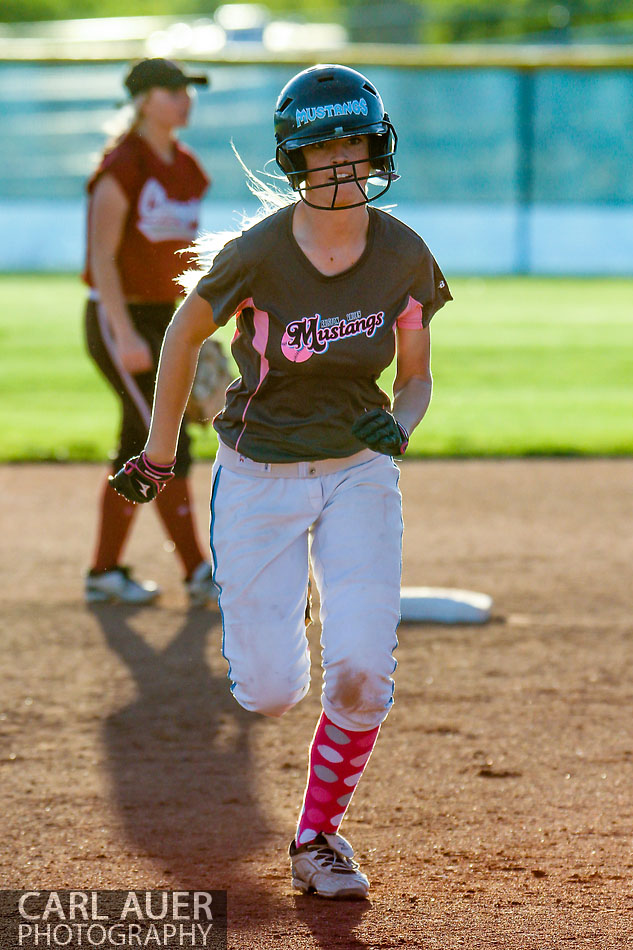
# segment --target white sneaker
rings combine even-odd
[[[201,562],[190,577],[185,583],[188,594],[190,607],[200,607],[205,606],[209,601],[217,602],[218,590],[212,579],[212,566],[207,562]]]
[[[139,583],[132,578],[128,567],[119,566],[108,571],[95,574],[89,572],[85,579],[85,598],[87,603],[102,603],[106,602],[121,603],[133,605],[142,605],[151,603],[159,596],[160,590],[154,581],[146,581]]]
[[[322,897],[338,899],[366,899],[369,889],[369,879],[360,871],[358,863],[353,860],[353,849],[347,840],[338,834],[319,833],[312,841],[298,847],[292,842],[289,849],[292,871],[292,885],[305,893],[313,892]]]

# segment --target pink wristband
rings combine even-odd
[[[148,474],[155,475],[159,477],[171,476],[176,460],[175,456],[172,462],[166,465],[160,465],[151,461],[146,455],[145,451],[141,451],[140,460],[146,469]]]
[[[143,451],[139,457],[128,461],[125,465],[124,469],[125,473],[129,475],[135,473],[143,479],[148,480],[155,485],[157,492],[160,492],[165,486],[169,480],[175,476],[171,466],[158,466],[153,463],[149,462]]]

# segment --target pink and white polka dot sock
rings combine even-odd
[[[310,749],[307,783],[295,840],[298,846],[314,839],[319,832],[336,833],[373,749],[380,727],[361,732],[345,730],[333,724],[323,712],[317,725]]]

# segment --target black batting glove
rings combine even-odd
[[[402,456],[408,446],[409,436],[407,431],[387,409],[374,409],[361,415],[352,425],[352,433],[361,441],[373,450],[382,454],[393,456]]]
[[[174,477],[173,467],[175,460],[169,465],[158,465],[150,461],[143,451],[139,456],[131,458],[115,475],[109,477],[109,483],[122,496],[135,503],[146,503],[152,501],[165,486],[170,479]]]

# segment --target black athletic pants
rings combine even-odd
[[[118,360],[112,336],[103,307],[97,302],[88,299],[85,316],[85,333],[88,352],[120,400],[122,412],[119,442],[113,461],[113,471],[119,470],[129,458],[139,454],[146,442],[149,429],[155,382],[160,350],[165,333],[174,311],[174,306],[169,303],[128,304],[128,309],[136,330],[149,344],[155,365],[151,371],[134,375],[125,370]],[[180,431],[176,458],[175,473],[177,477],[186,477],[191,464],[190,441],[184,424]]]

